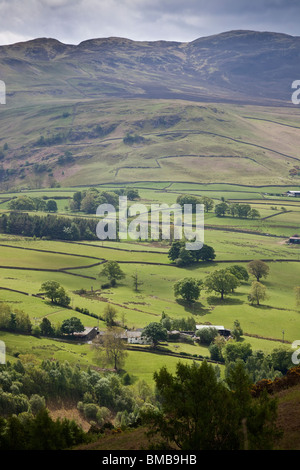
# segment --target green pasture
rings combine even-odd
[[[194,316],[197,323],[210,323],[232,328],[235,320],[239,320],[244,332],[244,341],[249,342],[253,348],[269,352],[274,348],[282,345],[282,339],[290,343],[300,338],[300,312],[296,305],[294,288],[299,285],[300,265],[300,247],[287,244],[288,237],[298,232],[300,217],[300,200],[279,198],[273,200],[265,192],[274,194],[290,188],[266,187],[253,187],[223,184],[183,184],[167,182],[136,182],[141,198],[139,202],[149,205],[153,202],[173,204],[180,193],[209,195],[217,204],[222,196],[227,200],[244,200],[260,211],[262,219],[250,220],[227,217],[216,217],[213,212],[205,213],[205,223],[204,242],[215,249],[217,259],[212,263],[204,263],[186,268],[178,268],[172,265],[167,255],[169,247],[168,242],[144,241],[91,241],[71,242],[34,239],[4,234],[0,236],[0,287],[22,291],[29,294],[39,294],[42,282],[50,279],[57,280],[66,290],[71,299],[70,309],[62,308],[41,298],[0,289],[0,301],[9,303],[12,307],[27,312],[34,323],[38,323],[45,316],[56,325],[70,316],[78,316],[85,326],[99,326],[101,330],[107,326],[101,321],[75,311],[75,307],[82,307],[101,317],[108,302],[116,308],[118,320],[129,328],[141,328],[153,321],[159,321],[163,312],[174,318]],[[235,264],[246,266],[251,259],[269,259],[270,275],[261,281],[267,286],[268,297],[260,307],[249,305],[248,296],[253,278],[236,289],[235,293],[221,301],[218,295],[202,290],[199,300],[191,305],[175,299],[173,288],[175,282],[184,277],[193,277],[204,280],[211,271]],[[88,345],[77,345],[0,332],[9,346],[9,352],[31,352],[39,358],[50,356],[60,360],[80,361],[85,366],[93,363],[93,357]],[[177,358],[130,351],[126,363],[126,371],[151,383],[154,370],[165,364],[174,371]],[[102,288],[108,280],[99,274],[104,260],[116,260],[126,275],[114,288]],[[207,349],[196,345],[169,343],[168,348],[175,352],[208,355]],[[55,188],[44,191],[27,191],[28,195],[72,195],[78,188]],[[59,200],[59,213],[65,213],[71,217],[79,215],[64,210],[65,200]],[[132,277],[136,272],[142,284],[135,292]],[[120,187],[116,185],[105,185],[106,190]],[[79,295],[80,288],[86,290],[86,295]],[[283,206],[288,210],[284,213],[280,213]]]

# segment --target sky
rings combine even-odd
[[[286,33],[295,36],[300,36],[300,0],[0,0],[0,45],[9,44],[44,37],[53,38],[67,44],[76,44],[89,39],[109,37],[121,37],[139,41],[172,40],[182,42],[189,42],[198,38],[232,30],[240,29]]]

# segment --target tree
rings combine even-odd
[[[239,359],[243,360],[245,362],[252,354],[252,349],[250,344],[248,343],[234,342],[227,342],[227,343],[224,349],[224,356],[227,362],[235,362]]]
[[[89,192],[82,198],[81,203],[81,210],[84,212],[89,214],[96,213],[96,211],[98,204],[94,195],[90,192]]]
[[[46,211],[49,212],[57,212],[57,210],[58,210],[56,201],[52,199],[49,199],[46,203]]]
[[[64,306],[68,306],[71,300],[69,296],[67,294],[64,288],[56,281],[52,281],[48,280],[50,281],[45,281],[42,285],[40,290],[44,292],[46,297],[50,299],[52,303],[55,303]]]
[[[201,289],[202,281],[191,278],[184,278],[184,279],[177,281],[174,285],[174,293],[175,297],[181,296],[183,299],[189,302],[193,302],[199,298]]]
[[[206,196],[204,196],[200,198],[200,203],[204,205],[205,212],[208,212],[213,209],[214,205],[214,200]]]
[[[249,212],[248,216],[253,219],[256,218],[260,218],[260,213],[259,211],[255,209],[251,209]]]
[[[229,210],[229,205],[227,203],[223,202],[218,204],[215,207],[215,213],[217,217],[224,217],[225,215]]]
[[[72,317],[68,319],[66,319],[63,321],[61,326],[61,330],[63,334],[72,335],[77,332],[81,332],[85,329],[80,319],[76,317]]]
[[[233,336],[236,341],[240,341],[242,334],[243,336],[243,331],[241,327],[240,322],[237,320],[234,321],[234,326],[231,332]]]
[[[260,305],[260,302],[266,299],[267,294],[266,293],[267,290],[265,286],[259,282],[255,280],[252,284],[251,290],[248,296],[248,300],[249,300],[251,304],[257,303],[255,304]]]
[[[53,304],[56,298],[58,289],[59,289],[60,285],[57,281],[52,281],[48,280],[50,281],[45,281],[42,285],[40,290],[44,292],[47,298],[51,298],[50,299]]]
[[[62,286],[60,286],[57,292],[56,297],[56,303],[60,305],[65,307],[69,305],[71,301],[71,299],[67,294],[65,290]]]
[[[48,318],[44,317],[40,325],[40,331],[42,336],[53,336],[54,334],[54,330],[50,321]]]
[[[192,250],[191,253],[192,257],[197,261],[201,260],[204,261],[210,261],[214,259],[215,259],[216,256],[214,248],[208,245],[204,244],[200,250]]]
[[[126,344],[122,338],[122,334],[123,330],[117,327],[112,327],[114,328],[109,328],[107,332],[101,337],[99,344],[95,344],[95,355],[97,362],[98,362],[104,365],[113,365],[115,370],[119,370],[124,364],[126,358],[128,354],[126,350]]]
[[[179,258],[179,254],[182,247],[183,247],[184,243],[182,240],[174,240],[169,250],[168,255],[169,259],[174,262],[175,260]]]
[[[117,311],[112,305],[108,304],[107,304],[104,310],[104,321],[106,322],[107,326],[111,327],[115,325],[115,321],[117,316]]]
[[[246,269],[242,266],[236,265],[234,265],[226,269],[235,276],[241,281],[248,281],[249,277],[249,275]]]
[[[109,280],[109,281],[114,283],[118,280],[125,278],[125,274],[121,269],[119,265],[116,261],[109,261],[105,263],[104,267],[100,273],[100,275],[106,276]]]
[[[199,262],[199,260],[206,261],[210,261],[214,259],[216,255],[214,250],[211,246],[204,244],[201,249],[197,250],[185,250],[185,240],[174,240],[169,250],[168,255],[169,259],[174,262],[179,266],[189,265],[196,262]]]
[[[249,379],[242,368],[237,368],[234,373],[228,379],[228,385],[218,379],[214,366],[204,361],[200,364],[194,363],[190,365],[178,362],[175,377],[164,367],[154,374],[155,383],[160,401],[159,409],[150,409],[142,413],[142,420],[150,430],[148,435],[161,440],[159,448],[168,449],[179,449],[183,451],[212,450],[241,450],[245,448],[253,450],[258,449],[271,448],[276,434],[276,401],[269,396],[260,401],[251,397]],[[247,443],[242,431],[243,423],[247,433]]]
[[[142,337],[146,338],[153,343],[154,348],[158,345],[159,341],[165,341],[167,338],[167,330],[160,324],[162,323],[152,322],[145,327],[142,333]]]
[[[239,280],[232,274],[225,269],[221,269],[213,272],[206,278],[205,283],[208,293],[213,291],[221,294],[221,299],[223,300],[225,295],[226,295],[233,291],[239,284]]]
[[[248,265],[248,269],[250,273],[251,274],[255,277],[258,282],[259,282],[262,277],[266,278],[269,273],[269,267],[266,263],[261,260],[252,260]]]
[[[206,344],[210,345],[216,337],[218,335],[218,331],[216,328],[207,326],[198,330],[197,329],[196,335],[199,339],[202,344]]]
[[[140,281],[138,276],[137,269],[136,272],[131,276],[133,280],[134,290],[137,291],[138,291],[139,285],[140,287],[143,283],[143,281]]]

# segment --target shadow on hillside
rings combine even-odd
[[[183,307],[184,307],[184,310],[192,314],[197,315],[205,315],[211,312],[211,308],[206,307],[200,302],[189,302],[185,300],[181,299],[176,299],[176,302]]]
[[[236,297],[229,296],[225,296],[222,300],[220,296],[218,296],[212,295],[207,297],[207,302],[210,306],[227,305],[240,305],[244,304],[244,301]]]

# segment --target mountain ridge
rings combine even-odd
[[[94,98],[96,92],[98,96],[125,98],[132,97],[186,99],[197,101],[205,99],[272,104],[284,103],[290,105],[291,89],[291,82],[299,78],[297,64],[300,57],[300,38],[282,33],[262,32],[242,30],[233,30],[215,35],[198,38],[190,42],[162,41],[135,41],[127,38],[113,37],[88,39],[76,45],[66,44],[52,38],[39,38],[10,45],[0,46],[0,78],[7,83],[8,93],[12,90],[11,98],[25,90],[40,87],[39,93],[57,97],[57,92],[65,97],[78,99],[78,92],[73,96],[72,91],[77,90],[84,98]],[[52,93],[53,83],[56,83],[56,92]],[[76,82],[84,78],[86,82]],[[47,83],[52,86],[45,87]]]

